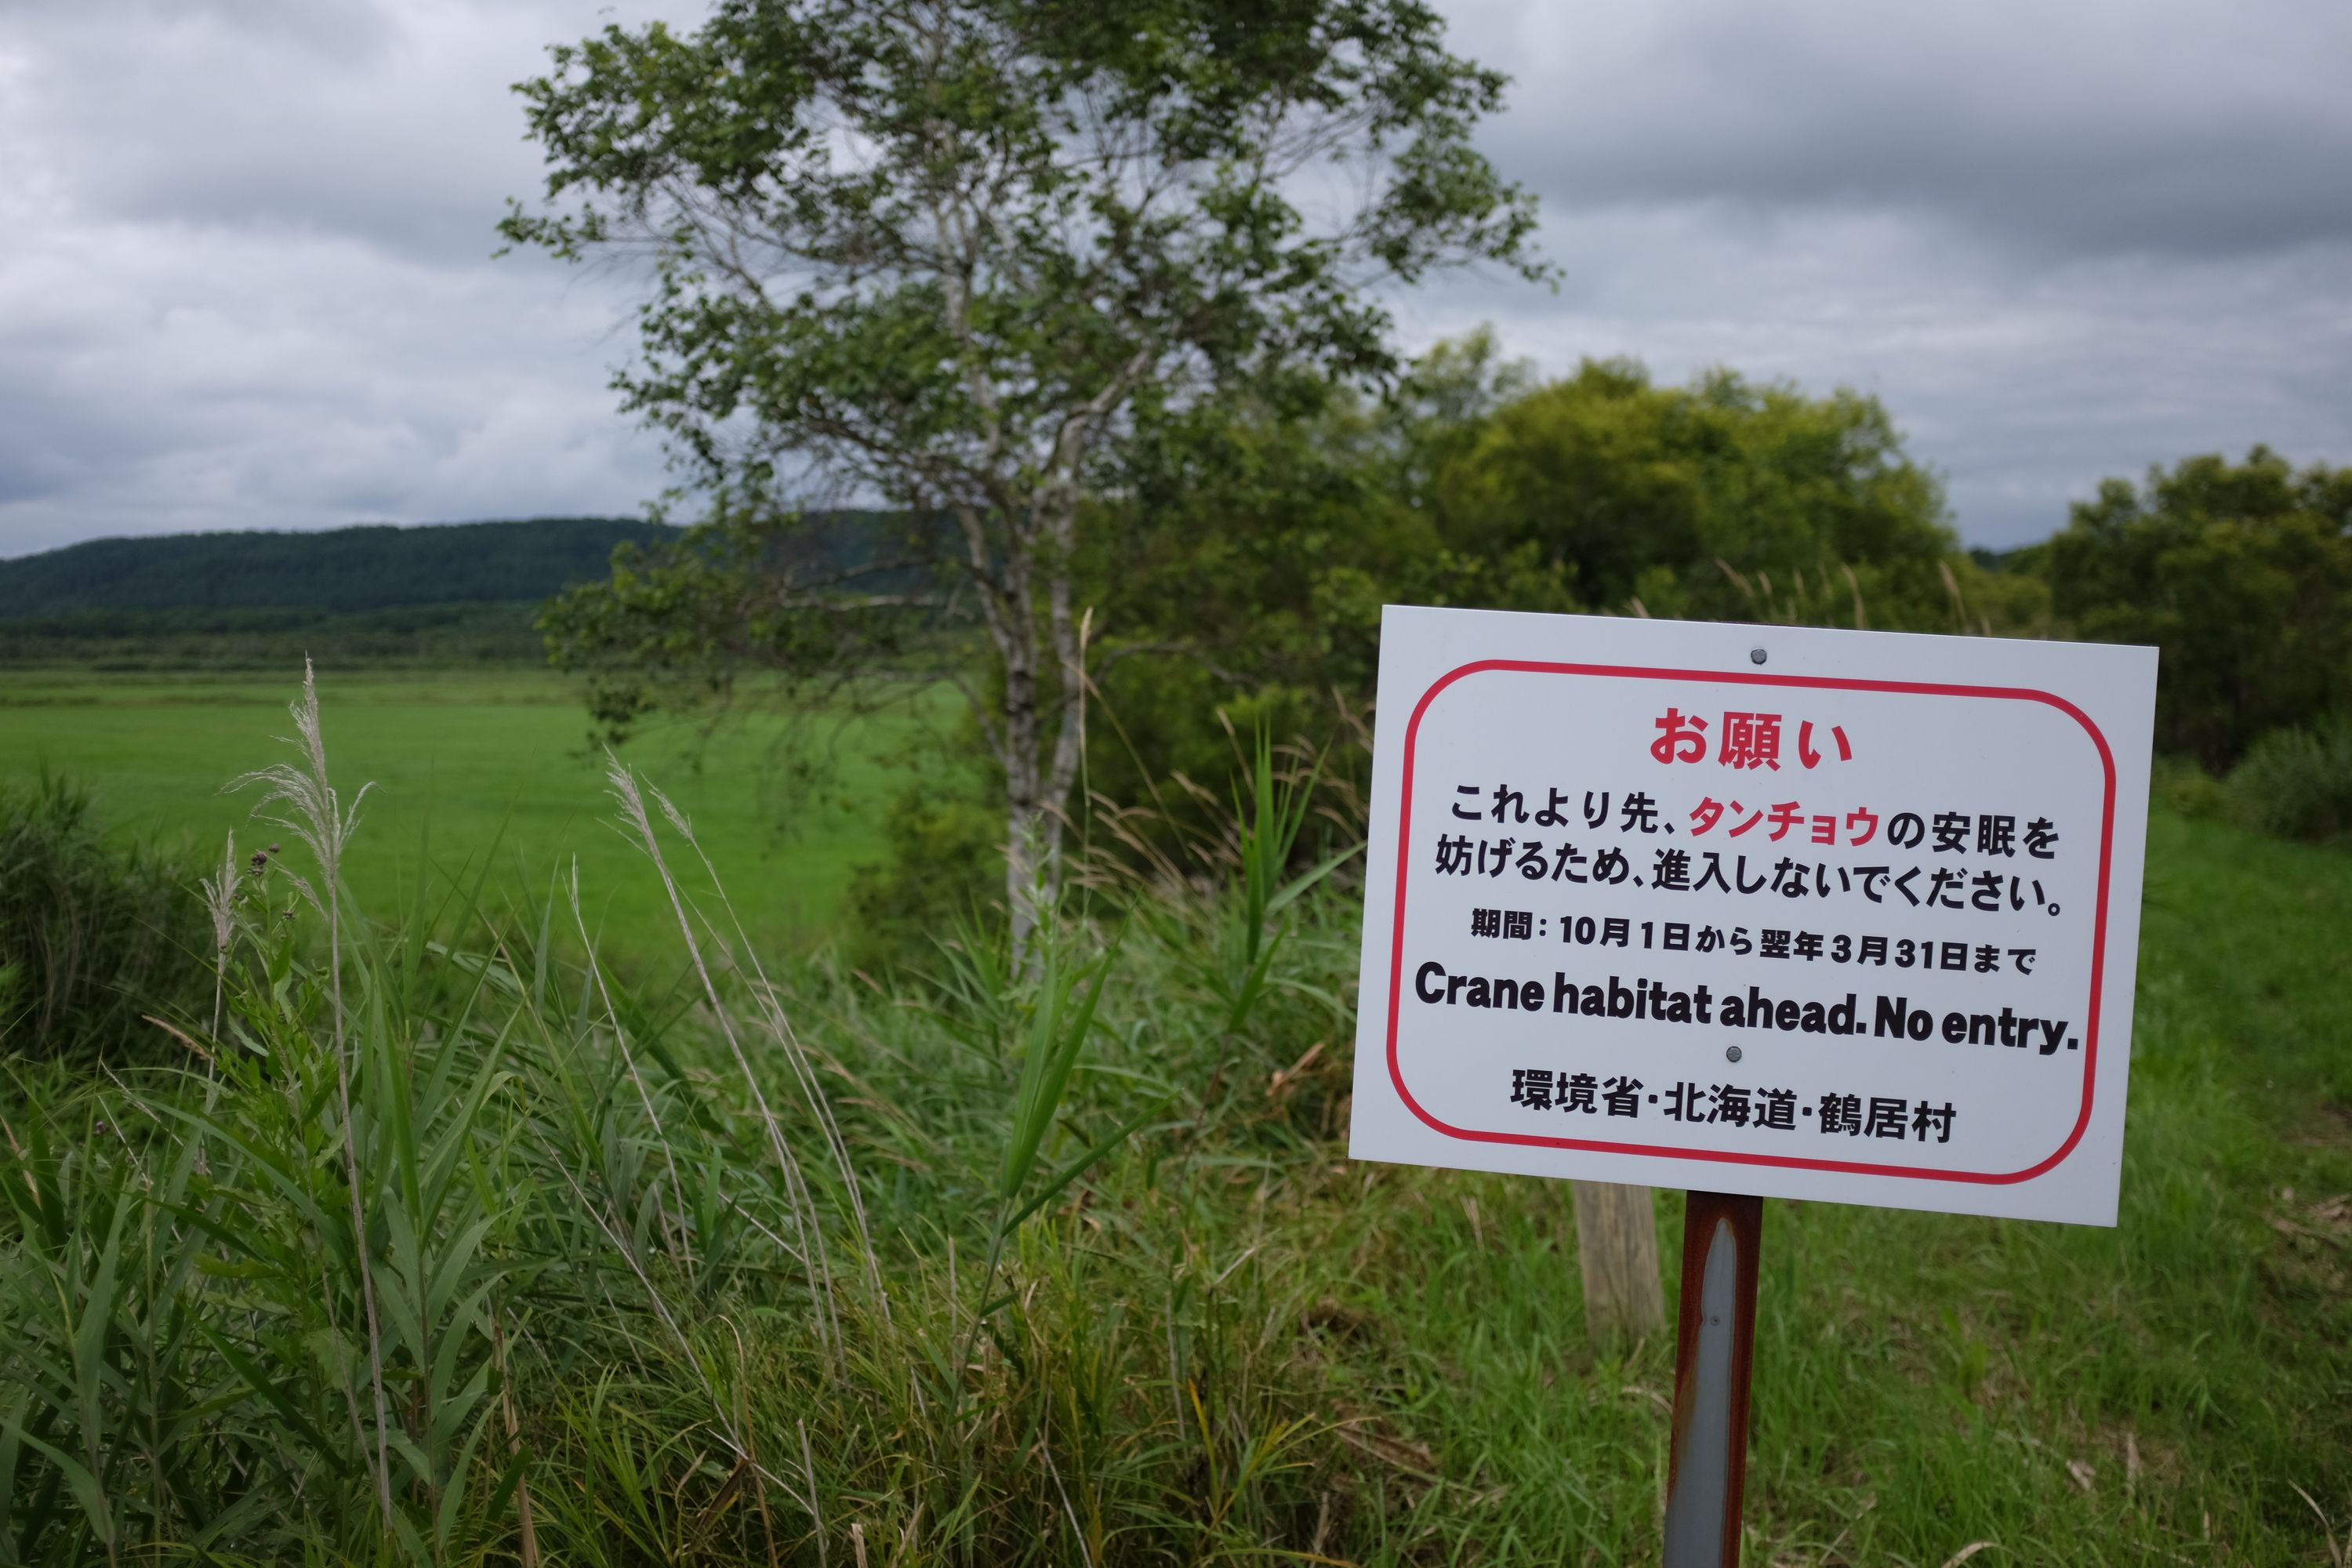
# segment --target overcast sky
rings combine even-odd
[[[1458,47],[1513,73],[1512,109],[1484,137],[1504,171],[1541,195],[1546,250],[1565,272],[1558,293],[1474,276],[1443,279],[1397,301],[1410,344],[1492,321],[1508,351],[1563,373],[1584,355],[1635,355],[1669,381],[1717,363],[1822,392],[1845,384],[1881,395],[1921,458],[1944,473],[1963,537],[1994,546],[2043,536],[2101,477],[2265,440],[2298,461],[2352,463],[2352,9],[2341,0],[1989,0],[1936,8],[1838,0],[1446,0]],[[545,44],[652,13],[692,18],[688,0],[6,0],[0,6],[0,556],[121,533],[635,510],[665,482],[660,445],[618,415],[606,378],[630,352],[627,281],[491,252],[504,197],[534,193],[541,170],[507,85],[539,68]]]

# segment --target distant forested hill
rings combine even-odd
[[[61,665],[104,669],[282,668],[308,655],[332,664],[474,665],[488,662],[544,662],[546,648],[533,622],[542,604],[569,585],[605,578],[616,543],[656,544],[679,531],[641,521],[612,518],[550,518],[408,527],[373,525],[311,532],[224,532],[97,541],[0,563],[0,667]],[[845,510],[814,513],[789,550],[835,569],[871,562],[902,521],[896,514]],[[866,586],[887,590],[896,580],[874,577]]]
[[[614,544],[625,539],[651,542],[672,531],[635,519],[582,518],[478,522],[420,527],[365,526],[315,532],[236,532],[95,541],[0,563],[0,621],[121,621],[142,616],[252,611],[343,616],[419,606],[541,601],[572,583],[603,576]]]

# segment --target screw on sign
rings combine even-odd
[[[1608,1183],[1687,1190],[1665,1548],[1672,1566],[1737,1563],[1762,1201],[1772,1196],[2099,1225],[2116,1220],[2157,661],[2146,648],[1396,607],[1384,612],[1350,1145],[1354,1158],[1570,1178],[1582,1194]]]

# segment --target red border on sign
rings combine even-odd
[[[2077,706],[2052,693],[2028,689],[1500,659],[1488,659],[1460,666],[1434,681],[1415,706],[1405,733],[1399,849],[1387,1032],[1387,1059],[1391,1080],[1402,1102],[1426,1125],[1446,1136],[1466,1141],[1558,1148],[1754,1165],[1992,1184],[2014,1184],[2041,1176],[2072,1153],[2089,1125],[2095,1089],[2117,774],[2111,751],[2098,726]],[[1438,693],[1470,675],[1495,670],[1810,689],[1822,689],[2034,701],[2057,709],[2077,721],[2093,742],[2105,772],[2082,1099],[2077,1121],[2061,1146],[2040,1163],[2018,1171],[1998,1173],[1589,1140],[1458,1128],[1432,1116],[1405,1085],[1398,1058],[1398,1034],[1403,968],[1405,897],[1410,869],[1416,744],[1421,721]]]

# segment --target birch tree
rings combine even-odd
[[[795,494],[825,486],[940,521],[906,535],[935,616],[967,616],[981,653],[964,687],[1004,784],[1006,894],[1017,944],[1056,887],[1066,809],[1078,772],[1088,651],[1072,558],[1138,440],[1236,398],[1297,402],[1341,381],[1377,382],[1395,368],[1383,291],[1444,267],[1480,261],[1535,277],[1532,201],[1472,146],[1475,123],[1499,106],[1506,79],[1447,51],[1438,15],[1415,0],[724,0],[698,29],[620,28],[552,49],[550,71],[518,86],[549,169],[544,202],[509,209],[505,236],[574,261],[632,258],[647,268],[636,360],[615,378],[625,405],[664,433],[691,487],[739,515],[787,516]],[[875,655],[874,612],[900,627],[909,597],[841,583],[753,599],[797,616],[776,662],[842,668]]]

